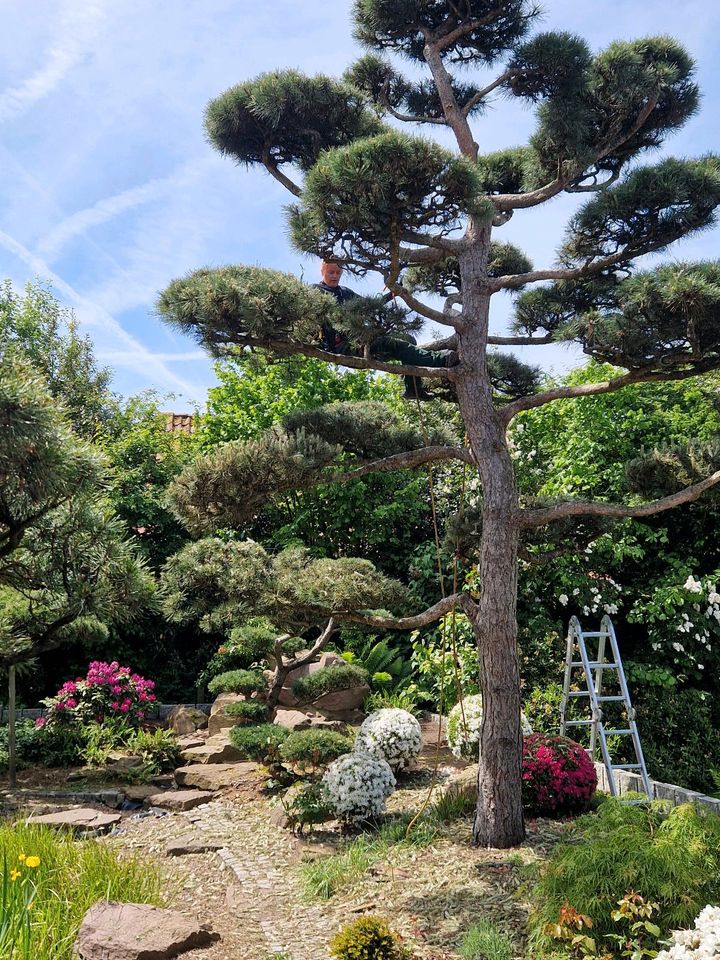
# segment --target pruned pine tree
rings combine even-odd
[[[10,670],[10,779],[14,779],[13,716],[14,666],[68,642],[105,636],[107,623],[130,621],[152,597],[153,585],[129,544],[122,540],[122,529],[103,497],[104,460],[88,443],[77,438],[68,424],[64,411],[29,364],[11,356],[0,360],[0,669]]]
[[[295,197],[289,212],[290,235],[299,250],[340,261],[349,272],[377,274],[408,310],[445,328],[461,359],[457,368],[419,368],[378,362],[364,346],[371,338],[406,323],[399,311],[366,299],[362,316],[344,314],[331,298],[280,272],[244,266],[198,271],[172,283],[159,298],[160,313],[214,352],[255,347],[279,355],[302,354],[351,367],[414,375],[453,386],[469,444],[437,442],[373,444],[386,434],[383,426],[369,439],[356,412],[354,435],[369,440],[351,466],[339,433],[324,439],[341,413],[330,412],[327,423],[272,433],[259,444],[222,448],[185,475],[178,485],[178,508],[195,526],[231,526],[283,488],[454,458],[477,470],[482,486],[478,600],[463,593],[413,618],[423,624],[459,604],[472,622],[479,646],[484,704],[475,841],[502,848],[522,841],[520,689],[516,643],[516,592],[520,534],[573,518],[645,516],[691,500],[720,480],[720,471],[654,502],[640,504],[573,502],[538,505],[520,503],[506,434],[514,416],[560,398],[580,398],[620,389],[627,384],[685,378],[720,367],[720,262],[677,263],[639,271],[636,261],[712,224],[720,198],[720,158],[641,160],[697,111],[699,97],[690,56],[668,36],[617,42],[595,55],[580,37],[560,32],[532,33],[540,9],[526,0],[354,0],[355,36],[372,51],[350,67],[341,81],[274,71],[230,89],[207,106],[206,129],[216,149],[243,165],[261,165]],[[542,390],[535,373],[493,351],[494,346],[537,345],[556,341],[577,342],[588,355],[624,368],[606,382]],[[534,269],[522,252],[502,241],[502,225],[564,192],[589,195],[572,218],[555,262]],[[483,155],[479,147],[481,115],[491,102],[497,111],[506,97],[518,97],[536,108],[537,128],[527,145]],[[513,334],[493,337],[488,329],[491,298],[504,291],[519,291]],[[356,355],[343,357],[320,349],[318,331],[324,322],[347,331]],[[422,81],[407,79],[397,67],[397,54],[426,72]],[[453,136],[458,149],[449,150],[428,137],[435,127]],[[425,293],[445,297],[439,308],[425,301]],[[478,82],[468,82],[468,66],[477,68]],[[500,365],[502,391],[492,387]],[[387,616],[381,626],[399,626]]]

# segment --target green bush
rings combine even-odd
[[[491,922],[487,920],[481,920],[465,933],[459,947],[459,955],[465,960],[512,960],[513,954],[513,947],[509,938],[504,934]]]
[[[410,956],[394,934],[385,920],[375,916],[364,916],[348,925],[335,935],[330,945],[330,953],[337,960],[404,960]]]
[[[230,739],[233,744],[243,755],[245,759],[263,762],[277,757],[279,747],[289,734],[288,728],[268,723],[258,725],[233,727],[230,731]]]
[[[340,756],[351,751],[353,747],[352,739],[334,731],[309,729],[291,732],[280,748],[280,755],[283,760],[304,767],[314,767],[323,766]]]
[[[289,798],[283,799],[283,806],[288,817],[293,825],[298,825],[301,833],[304,826],[322,823],[335,819],[335,811],[322,784],[316,782],[303,784],[299,789],[293,791]]]
[[[268,718],[268,707],[266,703],[262,701],[252,700],[246,700],[228,704],[224,708],[224,715],[229,718],[235,719],[242,724],[256,724],[261,723]]]
[[[33,720],[26,719],[16,721],[16,748],[17,768],[21,769],[38,764],[49,766],[70,766],[80,763],[83,740],[80,730],[68,727],[52,729],[36,726]],[[0,727],[0,772],[7,770],[8,760],[8,730],[7,725]]]
[[[265,692],[267,688],[267,683],[261,671],[257,670],[232,670],[218,675],[208,683],[208,691],[215,696],[222,693],[236,693],[248,696],[252,694]]]
[[[593,813],[579,818],[570,830],[567,841],[556,847],[548,861],[539,867],[529,892],[533,904],[530,920],[530,942],[536,956],[552,953],[552,942],[544,932],[547,925],[557,924],[561,909],[566,905],[592,919],[594,937],[599,940],[618,931],[610,916],[618,901],[630,890],[659,905],[659,912],[653,919],[664,932],[689,927],[705,904],[718,902],[720,895],[720,817],[686,804],[670,809],[661,802],[644,805],[630,805],[609,798]]]
[[[329,693],[353,688],[367,683],[368,677],[367,671],[352,664],[339,664],[322,668],[314,673],[296,680],[292,687],[292,692],[300,702],[312,702],[324,695]]]

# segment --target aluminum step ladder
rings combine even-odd
[[[577,617],[572,617],[569,625],[561,712],[560,733],[566,736],[568,727],[590,727],[590,744],[587,751],[591,759],[595,762],[598,744],[607,775],[611,796],[619,795],[613,772],[619,770],[634,771],[640,776],[646,796],[651,799],[653,794],[646,768],[635,717],[613,625],[608,615],[602,619],[599,631],[584,632]],[[634,747],[635,763],[613,763],[607,741],[610,736],[630,736]],[[603,719],[603,706],[607,703],[621,703],[625,716],[618,727],[608,728]],[[574,720],[566,717],[570,699],[587,699],[590,710],[590,719]],[[619,695],[602,695],[603,679],[617,679],[620,691]],[[580,670],[584,688],[572,690],[573,675]],[[591,660],[587,643],[588,639],[597,640],[597,655]],[[606,645],[609,641],[611,659],[606,661]]]

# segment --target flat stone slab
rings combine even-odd
[[[80,960],[170,960],[187,951],[206,946],[221,938],[207,925],[191,920],[179,912],[142,904],[110,902],[97,902],[85,915],[74,948],[74,956]]]
[[[221,734],[209,738],[203,745],[181,751],[181,758],[187,763],[221,764],[237,762],[243,760],[243,754],[234,746],[226,735]]]
[[[206,790],[190,789],[188,790],[173,790],[154,794],[146,798],[148,805],[174,811],[187,811],[206,803],[213,799],[213,792]]]
[[[105,832],[121,821],[121,816],[117,814],[111,814],[98,811],[92,808],[72,808],[38,816],[32,816],[27,819],[27,824],[40,825],[70,829],[77,833],[96,832]]]
[[[194,836],[188,835],[189,836],[177,838],[168,844],[166,848],[166,856],[179,856],[214,852],[223,848],[223,844],[221,842],[209,840],[198,840]]]
[[[179,786],[209,791],[214,791],[237,786],[248,780],[257,780],[257,765],[248,761],[239,763],[211,764],[192,764],[175,770],[175,779]]]

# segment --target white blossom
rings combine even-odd
[[[415,717],[407,711],[397,708],[383,708],[369,715],[361,725],[355,743],[355,751],[380,757],[386,761],[394,771],[405,769],[416,759],[422,747],[422,733],[420,725]]]
[[[389,765],[381,758],[357,752],[353,752],[342,756],[330,764],[323,777],[322,783],[339,818],[349,822],[360,821],[375,817],[382,813],[386,799],[394,792],[396,784],[395,778]]]
[[[558,598],[559,602],[564,606],[566,606],[568,602],[569,599],[567,595],[563,593]]]
[[[684,585],[684,589],[690,592],[695,593],[701,593],[703,588],[701,581],[695,580],[693,576],[689,575]]]
[[[448,715],[448,727],[447,731],[448,743],[455,757],[477,760],[479,752],[480,730],[482,718],[482,694],[475,694],[464,698],[462,702],[455,705]],[[521,725],[523,736],[532,734],[532,729],[524,713],[521,712]]]
[[[696,919],[694,928],[689,930],[673,931],[669,948],[658,953],[656,960],[712,960],[720,957],[720,907],[709,905],[704,908]]]

